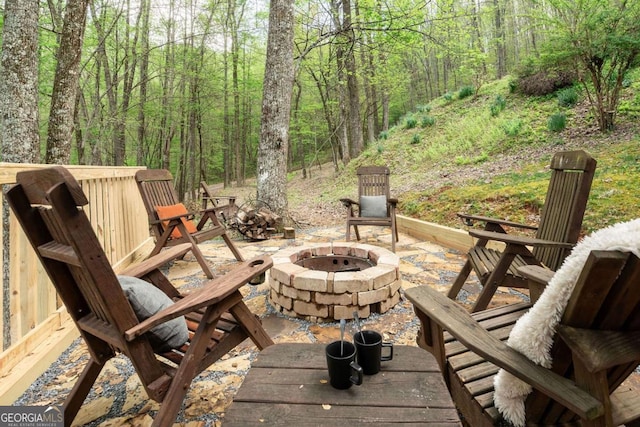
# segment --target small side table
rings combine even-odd
[[[335,390],[329,383],[323,344],[282,343],[265,348],[253,364],[222,421],[223,426],[268,426],[277,425],[318,426],[390,424],[399,422],[443,426],[462,426],[459,417],[435,360],[431,354],[417,347],[407,346],[394,346],[394,357],[392,361],[382,363],[382,369],[377,375],[365,376],[362,385],[343,390]]]

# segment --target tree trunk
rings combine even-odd
[[[147,102],[147,91],[149,60],[149,17],[150,13],[149,8],[150,4],[150,0],[141,0],[140,8],[142,16],[141,31],[140,75],[139,90],[139,101],[137,131],[137,147],[136,164],[141,165],[145,164],[145,159],[147,152],[145,145],[146,121],[145,106]]]
[[[345,34],[347,42],[347,50],[344,57],[346,73],[349,115],[348,113],[349,123],[349,132],[351,144],[350,145],[352,150],[351,157],[356,157],[363,151],[364,146],[360,116],[360,103],[356,64],[354,51],[356,42],[355,37],[355,33],[352,27],[351,12],[351,5],[350,0],[342,0],[343,10],[343,30]]]
[[[5,162],[20,163],[37,163],[40,157],[39,153],[40,145],[38,127],[38,27],[39,4],[38,0],[6,0],[5,5],[5,12],[2,42],[0,81],[0,159]]]
[[[65,9],[64,22],[59,48],[57,52],[57,65],[54,80],[50,113],[45,161],[49,164],[68,164],[71,152],[71,142],[73,126],[73,118],[76,96],[78,88],[79,72],[87,8],[89,0],[69,0]]]
[[[257,191],[257,197],[268,204],[280,217],[287,218],[288,203],[286,189],[286,169],[290,114],[294,72],[293,55],[293,0],[272,0],[270,4],[269,23],[262,108],[261,133],[258,156]]]

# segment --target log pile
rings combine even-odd
[[[239,209],[236,215],[234,227],[247,238],[251,240],[262,240],[269,239],[271,235],[276,229],[277,224],[280,220],[280,216],[272,212],[268,209],[264,207],[259,208],[246,209]]]

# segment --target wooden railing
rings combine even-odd
[[[15,217],[9,212],[8,228],[4,220],[0,222],[0,260],[8,259],[0,270],[0,283],[2,287],[0,298],[2,341],[0,347],[0,405],[9,405],[41,374],[78,335],[75,328]],[[134,179],[134,174],[141,167],[103,167],[67,166],[80,183],[89,200],[85,210],[110,261],[117,270],[129,264],[149,251],[148,246],[150,242],[147,215]],[[47,167],[46,165],[0,163],[0,182],[3,188],[0,200],[7,211],[4,193],[15,181],[16,173],[22,170]]]

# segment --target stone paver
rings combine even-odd
[[[429,285],[445,293],[462,265],[464,255],[429,242],[422,242],[401,233],[396,252],[400,259],[401,280],[398,304],[384,314],[373,314],[362,322],[362,328],[380,331],[386,340],[405,345],[415,345],[418,322],[409,303],[403,296],[404,289],[419,285]],[[101,375],[76,419],[76,425],[106,426],[125,425],[147,426],[159,405],[148,399],[127,359],[121,356],[111,360]],[[198,377],[188,393],[177,421],[185,426],[219,426],[224,413],[258,352],[248,339]],[[262,318],[263,325],[275,342],[330,342],[339,338],[339,327],[337,322],[316,323],[287,317],[270,306],[266,298],[269,291],[269,280],[260,285],[244,287],[243,293],[250,309]],[[82,368],[87,357],[86,348],[78,339],[29,389],[16,403],[22,405],[60,405]],[[268,240],[255,242],[243,241],[235,237],[238,246],[246,258],[264,254],[277,255],[282,249],[313,245],[319,242],[344,242],[344,229],[343,225],[332,228],[296,230],[296,239],[286,240],[277,235]],[[173,263],[167,273],[173,282],[186,288],[196,288],[205,281],[205,277],[198,268],[194,258],[188,255],[184,260]],[[216,274],[223,274],[233,267],[234,260],[220,239],[200,245]],[[370,227],[376,231],[363,233],[361,242],[390,249],[389,229]],[[466,285],[461,296],[464,304],[471,305],[478,286],[471,283]],[[501,304],[520,299],[523,295],[503,290],[494,300]],[[356,331],[354,322],[348,322],[348,331],[351,335]]]

